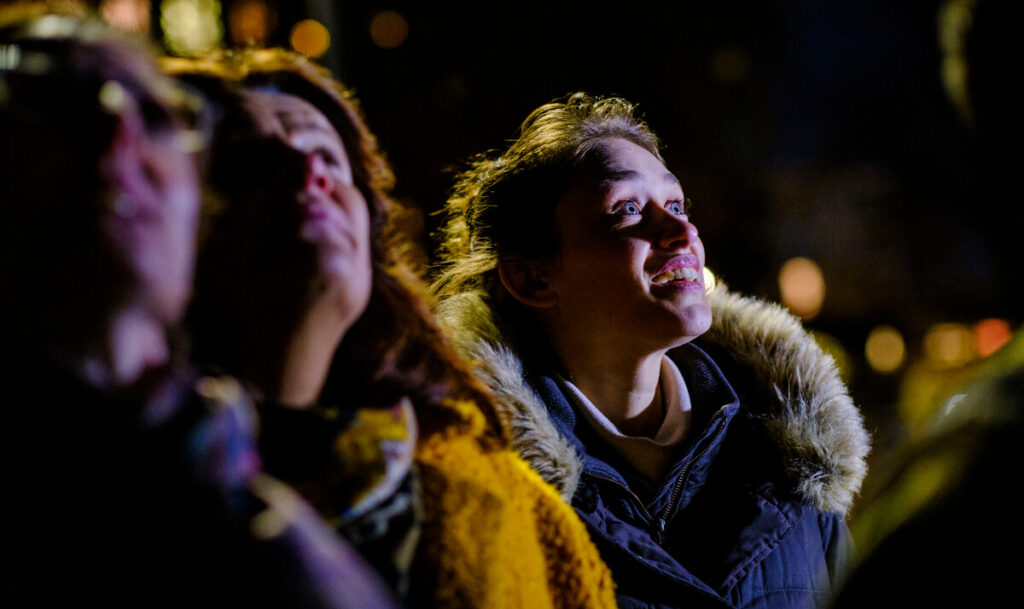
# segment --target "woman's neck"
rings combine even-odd
[[[326,381],[334,354],[353,321],[337,303],[336,295],[326,292],[306,304],[304,310],[292,315],[274,316],[253,327],[260,328],[281,328],[274,339],[269,332],[250,337],[252,348],[247,350],[248,361],[242,363],[242,376],[256,384],[266,398],[292,407],[303,408],[315,405]],[[282,328],[282,318],[294,320]]]
[[[573,347],[563,344],[558,350],[565,369],[571,380],[620,432],[626,435],[652,437],[656,434],[664,418],[663,400],[659,388],[661,363],[665,350],[630,356],[612,349],[594,348],[590,346]]]

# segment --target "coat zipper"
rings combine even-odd
[[[667,520],[680,496],[683,483],[689,472],[693,464],[704,457],[722,434],[725,428],[725,421],[719,421],[717,430],[712,438],[705,445],[702,451],[693,457],[687,462],[679,476],[677,478],[668,502],[655,521],[656,531],[656,541],[659,545],[662,543],[665,529],[667,524]]]
[[[704,457],[725,429],[724,421],[720,421],[714,435],[701,452],[690,459],[685,465],[683,470],[677,478],[668,503],[657,517],[652,516],[642,501],[629,487],[614,479],[606,476],[589,472],[582,472],[583,476],[606,481],[622,489],[631,497],[641,513],[650,524],[654,526],[652,533],[655,537],[655,541],[660,545],[662,543],[668,516],[671,511],[681,492],[682,484],[694,462]]]

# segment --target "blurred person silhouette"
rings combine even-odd
[[[405,258],[408,242],[390,226],[397,204],[388,196],[394,178],[351,93],[312,60],[280,49],[224,53],[195,60],[166,60],[164,70],[199,88],[217,102],[221,116],[210,155],[210,215],[199,257],[194,301],[188,316],[197,361],[244,379],[260,397],[261,449],[269,472],[296,486],[371,562],[412,607],[613,607],[611,577],[573,511],[510,450],[489,396],[447,344],[433,320],[425,290]]]
[[[1020,448],[1024,443],[1024,337],[1019,331],[1010,342],[970,373],[971,380],[947,399],[923,437],[901,446],[884,464],[851,525],[857,549],[855,565],[832,605],[837,608],[873,606],[924,607],[1013,606],[1020,603],[1019,582],[1024,575],[1024,560],[1018,548],[1024,537],[1020,514],[1024,511],[1024,499],[1015,487],[1021,461]],[[1011,83],[1019,50],[1015,4],[1002,0],[947,0],[939,10],[939,38],[943,51],[943,75],[948,94],[977,143],[977,152],[991,165],[992,190],[1020,198],[1019,168],[1022,118],[1019,88]],[[1003,225],[1016,235],[1024,228],[1019,204],[999,211]]]
[[[88,607],[275,606],[348,608],[393,606],[392,596],[369,568],[293,490],[263,473],[255,446],[253,413],[238,384],[228,377],[203,377],[184,363],[184,347],[174,338],[191,290],[200,196],[196,154],[205,144],[202,101],[159,72],[149,46],[76,9],[35,4],[0,11],[0,191],[5,217],[0,226],[0,337],[8,354],[0,376],[9,395],[0,440],[2,470],[0,603],[4,608],[74,606]]]
[[[868,440],[860,415],[839,378],[835,364],[783,308],[718,289],[707,294],[704,282],[705,253],[680,181],[665,167],[656,137],[627,100],[576,94],[534,109],[506,150],[476,158],[458,179],[448,202],[440,273],[435,283],[440,317],[462,349],[479,362],[478,371],[500,398],[516,447],[576,508],[613,573],[620,607],[806,607],[824,604],[848,551],[845,515],[864,475]]]

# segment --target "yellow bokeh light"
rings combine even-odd
[[[968,80],[968,61],[965,48],[965,42],[972,25],[974,11],[969,2],[944,2],[938,13],[939,31],[939,42],[942,52],[940,75],[946,92],[962,115],[968,118],[972,117],[972,112]]]
[[[975,344],[977,354],[981,357],[986,357],[994,353],[1007,343],[1009,342],[1012,336],[1012,330],[1010,325],[1006,320],[1000,319],[985,319],[977,323],[974,328]]]
[[[906,351],[904,338],[897,329],[891,326],[883,325],[875,328],[870,332],[865,344],[865,356],[868,363],[875,371],[886,374],[896,371],[904,362]]]
[[[795,314],[805,319],[811,319],[821,311],[825,296],[825,285],[823,273],[817,264],[808,258],[798,257],[787,261],[780,270],[778,278],[782,302]]]
[[[924,339],[924,352],[929,361],[939,366],[949,368],[962,366],[972,360],[976,356],[973,332],[966,325],[955,323],[942,323],[932,326],[927,332]]]
[[[382,48],[391,49],[396,48],[402,44],[407,38],[409,31],[407,20],[398,12],[389,10],[376,14],[370,23],[370,34],[374,44]]]
[[[324,25],[314,19],[306,19],[294,24],[290,34],[290,43],[295,50],[309,57],[318,58],[325,54],[331,43],[330,33]]]
[[[717,283],[717,279],[713,273],[709,268],[705,266],[702,273],[703,275],[703,279],[706,292],[710,292],[716,287]]]
[[[160,21],[164,36],[164,42],[170,52],[177,55],[190,56],[199,55],[217,48],[220,44],[223,36],[221,24],[221,3],[215,0],[164,0],[161,4],[161,16]]]

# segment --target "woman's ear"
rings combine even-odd
[[[504,287],[516,300],[525,305],[537,308],[549,308],[557,304],[557,296],[547,278],[547,274],[540,264],[533,262],[499,262],[498,267],[499,277]]]

